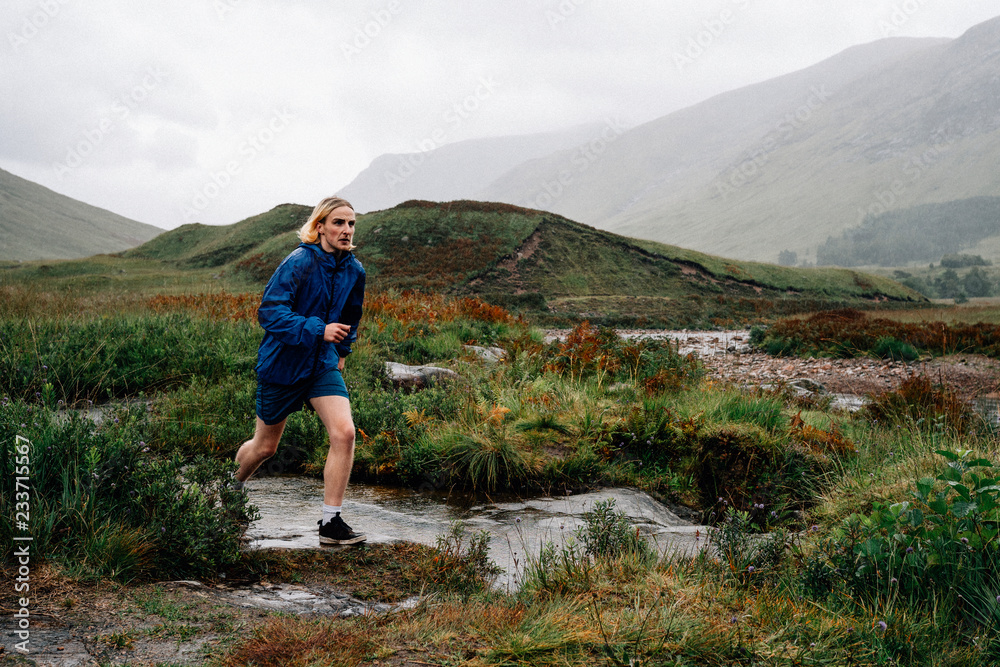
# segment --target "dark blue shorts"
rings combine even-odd
[[[256,396],[256,414],[266,425],[274,425],[283,421],[291,414],[303,408],[312,409],[308,399],[324,396],[339,396],[350,398],[340,370],[332,369],[322,375],[304,380],[292,385],[284,385],[258,381]]]

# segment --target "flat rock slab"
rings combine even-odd
[[[450,369],[433,366],[410,366],[395,362],[386,362],[385,367],[387,377],[393,384],[399,387],[415,389],[424,388],[434,381],[458,379],[459,375]]]

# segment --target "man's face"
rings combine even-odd
[[[355,230],[356,217],[354,212],[349,206],[342,206],[333,210],[321,224],[317,225],[317,230],[321,247],[327,252],[342,251],[349,251],[352,246],[352,241]]]

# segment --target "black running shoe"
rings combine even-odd
[[[330,521],[325,524],[319,519],[319,540],[320,544],[342,545],[348,545],[363,542],[367,539],[365,535],[356,533],[345,523],[338,512]]]

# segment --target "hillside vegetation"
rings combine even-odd
[[[26,260],[85,257],[99,253],[124,251],[151,239],[164,230],[144,224],[57,193],[47,188],[0,169],[0,260]]]
[[[859,227],[846,230],[840,236],[829,238],[817,248],[817,263],[822,265],[899,267],[912,262],[933,262],[941,259],[943,255],[973,248],[983,240],[1000,235],[1000,197],[974,197],[945,203],[920,205],[867,217]]]
[[[630,326],[734,326],[778,315],[835,307],[899,306],[925,301],[921,295],[889,279],[843,269],[803,269],[729,260],[658,243],[631,239],[589,227],[550,213],[499,204],[464,201],[443,204],[415,201],[359,217],[356,235],[357,254],[368,272],[370,290],[428,291],[472,296],[526,313],[542,322],[568,324],[583,320]],[[229,226],[186,225],[115,257],[11,266],[1,269],[4,282],[41,282],[56,289],[98,289],[114,287],[148,293],[181,292],[200,281],[234,292],[258,291],[298,241],[294,234],[310,213],[309,207],[287,204]]]

